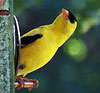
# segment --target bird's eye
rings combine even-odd
[[[73,22],[77,21],[74,15],[69,11],[69,19],[71,23],[75,23]]]

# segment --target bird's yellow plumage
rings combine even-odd
[[[20,63],[19,65],[18,72],[17,76],[27,74],[40,68],[50,61],[50,60],[54,55],[59,47],[63,45],[66,40],[70,37],[76,28],[77,24],[75,17],[68,11],[64,9],[62,9],[62,13],[57,17],[53,23],[49,25],[41,26],[38,28],[32,30],[21,37],[22,45],[21,54]]]

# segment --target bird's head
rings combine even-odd
[[[70,35],[71,33],[70,32],[74,32],[77,26],[77,21],[75,17],[71,12],[64,9],[62,9],[62,12],[60,16],[63,17],[58,19],[61,20],[64,26],[65,30],[65,32],[68,31]]]
[[[71,12],[64,9],[62,9],[62,13],[57,17],[53,23],[53,25],[56,30],[55,29],[56,34],[60,33],[59,34],[61,38],[61,39],[66,40],[70,37],[75,30],[77,26],[77,22],[75,17],[74,16]]]
[[[76,22],[76,18],[75,17],[71,12],[64,9],[62,9],[62,11],[61,15],[65,21],[70,21],[71,24],[74,24]]]
[[[66,30],[68,32],[74,32],[74,30],[75,30],[77,26],[77,22],[75,17],[71,12],[64,9],[62,9],[62,13],[57,17],[53,23],[57,28],[63,30],[66,34]]]

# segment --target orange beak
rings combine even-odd
[[[66,20],[67,19],[69,15],[69,11],[68,11],[64,9],[62,9],[62,17]]]

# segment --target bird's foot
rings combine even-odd
[[[21,76],[17,76],[17,78],[19,85],[15,88],[18,90],[22,88],[23,86],[24,88],[25,83],[24,85],[24,81],[22,77]]]
[[[38,80],[33,79],[35,80],[24,77],[21,77],[25,80],[31,82],[33,82],[33,87],[32,88],[28,88],[29,92],[30,91],[35,88],[38,88],[39,84]]]
[[[31,79],[21,76],[17,76],[18,84],[16,81],[15,84],[16,89],[20,89],[24,87],[25,89],[27,87],[30,92],[32,89],[38,88],[39,84],[38,80],[35,80]],[[24,82],[26,81],[28,81],[29,82]],[[24,81],[24,80],[25,80],[25,81]]]

